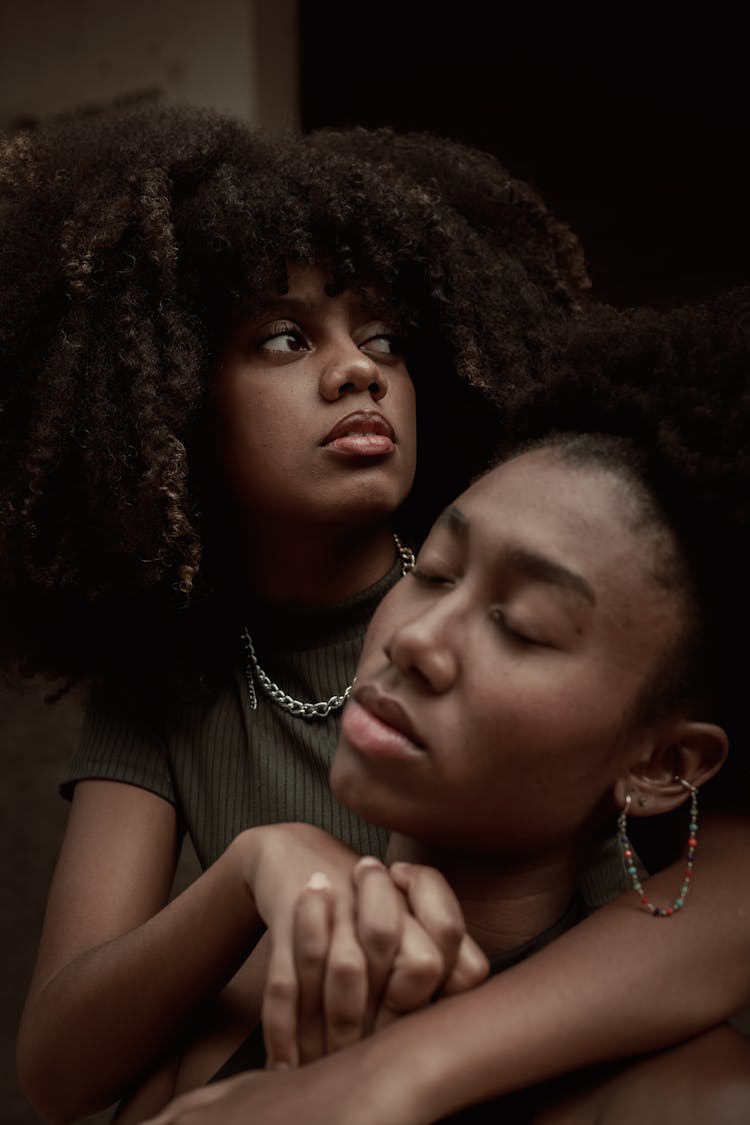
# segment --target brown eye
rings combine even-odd
[[[365,326],[355,334],[357,345],[361,350],[376,357],[398,357],[404,354],[404,339],[393,331],[387,321],[376,321]]]
[[[307,342],[301,332],[294,326],[285,324],[276,326],[270,331],[264,334],[259,343],[260,350],[269,352],[284,353],[297,352],[307,350]]]

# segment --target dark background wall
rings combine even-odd
[[[596,294],[614,303],[665,302],[707,296],[724,286],[747,282],[750,244],[750,161],[748,157],[748,72],[745,40],[738,22],[703,8],[697,17],[676,8],[670,16],[655,5],[604,6],[598,18],[565,4],[565,18],[552,16],[539,5],[526,5],[526,13],[504,3],[378,3],[354,20],[352,4],[325,0],[301,5],[301,117],[305,129],[325,124],[391,125],[398,129],[431,129],[495,153],[512,173],[533,183],[556,214],[570,223],[585,245]]]

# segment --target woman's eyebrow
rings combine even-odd
[[[562,588],[579,596],[592,605],[596,605],[596,596],[588,581],[579,573],[536,552],[522,547],[510,547],[504,554],[504,561],[516,570],[537,581]],[[436,525],[447,528],[450,533],[463,540],[469,539],[470,521],[463,511],[453,504],[443,510],[436,520]]]
[[[455,505],[448,505],[440,514],[435,521],[436,525],[447,528],[451,533],[464,540],[468,538],[469,532],[469,521],[465,514]]]
[[[508,561],[513,568],[534,579],[543,583],[560,587],[581,597],[593,606],[596,605],[596,596],[588,581],[579,573],[538,553],[522,548],[512,548],[508,553]]]

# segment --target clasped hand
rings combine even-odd
[[[388,868],[372,857],[360,858],[325,833],[306,825],[287,825],[259,830],[267,835],[251,866],[248,880],[258,908],[269,929],[271,949],[261,1014],[269,1067],[297,1066],[346,1047],[404,1014],[422,1008],[437,995],[465,991],[484,980],[489,967],[485,956],[466,931],[462,911],[448,883],[436,869],[400,862]],[[314,869],[300,890],[299,872],[314,863]]]

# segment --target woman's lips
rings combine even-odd
[[[378,689],[365,685],[357,690],[355,695],[348,702],[342,717],[342,734],[354,749],[367,757],[396,758],[423,756],[425,752],[424,745],[419,738],[408,715],[397,701],[380,693]]]
[[[382,456],[393,452],[395,448],[395,434],[391,425],[380,413],[368,411],[355,411],[346,416],[337,423],[321,442],[323,448],[337,453],[360,456]]]

